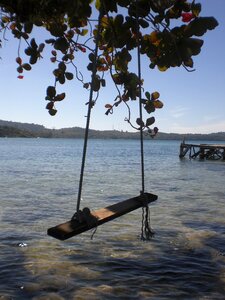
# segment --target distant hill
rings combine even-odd
[[[167,140],[183,140],[183,139],[187,141],[190,140],[199,140],[199,141],[203,140],[212,141],[225,141],[225,132],[221,132],[206,134],[189,134],[191,133],[185,134],[170,133],[166,133],[160,132],[162,133],[157,134],[156,139]]]
[[[50,129],[46,128],[42,125],[35,124],[14,122],[10,121],[6,121],[0,120],[0,137],[34,137],[57,138],[84,138],[85,129],[78,127],[67,128],[57,129]],[[212,133],[208,134],[187,134],[167,133],[159,132],[155,138],[155,139],[160,140],[198,140],[221,141],[225,141],[225,132]],[[116,139],[139,139],[139,132],[127,132],[123,131],[111,130],[102,131],[90,129],[89,134],[89,138]],[[151,139],[148,134],[144,135],[144,139]]]
[[[18,129],[33,132],[39,132],[48,130],[42,125],[39,125],[31,123],[22,123],[18,122],[6,121],[0,120],[0,126],[4,126],[17,128]]]
[[[34,137],[34,134],[30,132],[13,127],[7,126],[0,126],[0,137]]]

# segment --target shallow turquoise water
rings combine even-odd
[[[70,219],[76,208],[76,200],[83,142],[79,140],[61,139],[0,139],[0,197],[1,201],[0,220],[0,299],[160,299],[224,299],[225,288],[225,162],[219,161],[178,160],[179,141],[159,141],[153,140],[145,142],[145,163],[146,191],[158,194],[158,201],[151,205],[151,224],[156,234],[151,242],[140,242],[142,210],[138,210],[98,228],[93,240],[91,240],[91,231],[63,242],[58,241],[46,235],[47,228]],[[82,199],[82,206],[93,208],[103,207],[139,194],[141,186],[139,141],[125,140],[90,140],[89,144]]]

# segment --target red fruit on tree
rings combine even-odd
[[[185,12],[187,13],[183,13],[181,14],[182,18],[182,21],[185,22],[190,22],[195,16],[191,13]]]

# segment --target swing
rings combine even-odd
[[[83,153],[81,167],[77,204],[77,209],[71,220],[48,229],[47,233],[48,235],[60,240],[65,240],[72,237],[94,228],[107,222],[117,218],[132,211],[142,207],[143,211],[141,239],[146,240],[150,239],[153,234],[150,227],[150,217],[148,204],[157,200],[157,195],[145,192],[144,173],[144,158],[143,135],[143,127],[141,126],[140,131],[141,159],[142,191],[141,189],[140,195],[100,209],[92,211],[86,207],[80,210],[80,205],[82,188],[84,171],[87,147],[89,128],[91,112],[93,100],[93,89],[94,79],[97,72],[96,64],[98,53],[98,44],[100,32],[100,24],[103,14],[100,10],[98,21],[98,29],[96,41],[96,45],[94,55],[94,59],[90,92],[88,105],[88,109],[86,127],[84,139]],[[140,44],[138,39],[137,51],[138,49],[138,75],[141,83]],[[140,82],[139,89],[139,108],[140,118],[142,121],[141,84]],[[139,26],[138,17],[137,18],[137,27],[139,31]]]

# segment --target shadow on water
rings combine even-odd
[[[23,299],[23,291],[24,275],[26,272],[24,267],[26,263],[26,258],[23,253],[22,248],[27,247],[27,243],[33,239],[33,237],[26,236],[23,234],[15,231],[13,232],[6,231],[1,235],[0,256],[0,299],[6,300],[11,299]],[[26,243],[20,242],[26,239]]]
[[[180,232],[173,230],[159,230],[151,242],[142,242],[129,235],[108,236],[103,238],[100,232],[92,242],[86,235],[75,240],[64,243],[48,239],[32,241],[32,237],[26,236],[27,247],[19,246],[17,242],[24,239],[24,235],[5,233],[8,242],[2,243],[0,247],[5,247],[4,254],[1,258],[0,277],[0,299],[35,299],[118,299],[224,299],[225,289],[224,281],[225,281],[224,259],[223,255],[215,255],[215,251],[212,251],[214,241],[224,249],[224,237],[218,236],[192,236],[188,233],[185,237],[180,238]],[[191,243],[194,238],[201,242],[197,244]]]
[[[90,237],[90,232],[65,242],[59,242],[46,236],[44,231],[41,236],[43,215],[35,227],[35,223],[40,215],[37,211],[37,218],[25,220],[16,228],[13,221],[13,216],[2,216],[5,226],[5,232],[1,234],[0,295],[0,300],[13,300],[80,299],[170,299],[224,299],[225,289],[225,235],[224,223],[217,221],[195,220],[194,216],[199,213],[197,205],[191,209],[188,215],[192,212],[192,217],[182,219],[180,208],[176,206],[172,217],[179,219],[181,228],[171,227],[168,221],[164,221],[163,225],[156,230],[156,234],[152,241],[147,243],[140,241],[132,231],[135,227],[135,222],[130,224],[130,216],[123,218],[118,222],[110,222],[110,225],[98,228],[97,234],[91,242]],[[50,218],[50,214],[46,213],[46,219]],[[28,231],[23,231],[26,226]],[[12,230],[6,230],[7,226]]]

